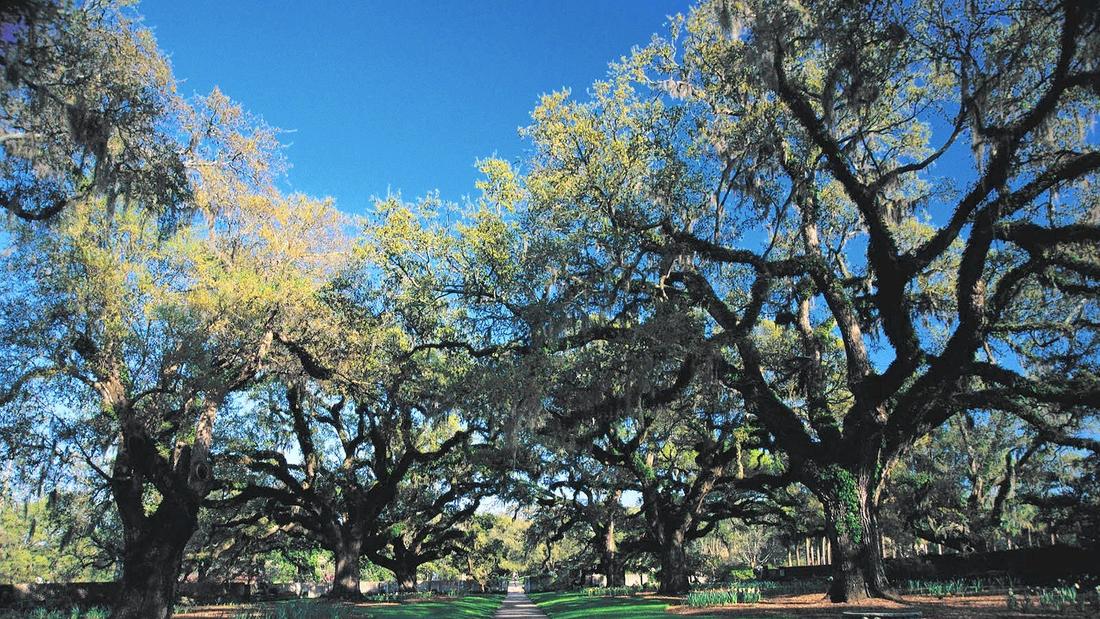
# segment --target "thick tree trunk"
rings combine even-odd
[[[685,542],[683,533],[679,531],[672,531],[667,535],[661,550],[661,564],[658,593],[668,595],[679,595],[687,592],[689,588]]]
[[[615,526],[613,520],[603,530],[600,539],[600,570],[605,578],[606,586],[610,587],[625,586],[625,574],[618,556],[615,538]]]
[[[828,482],[819,496],[825,508],[826,526],[832,550],[832,583],[829,590],[830,600],[834,602],[851,602],[873,597],[892,597],[881,552],[882,542],[878,519],[878,487],[881,481],[866,471],[853,473],[833,466],[827,474]]]
[[[612,551],[604,554],[601,558],[600,571],[604,575],[607,587],[619,587],[625,585],[625,573],[619,560],[616,552]]]
[[[154,450],[152,442],[142,430],[129,427],[122,431],[112,470],[111,490],[123,528],[122,576],[118,597],[112,609],[111,619],[165,619],[171,616],[184,549],[197,528],[199,506],[207,486],[190,483],[191,447],[182,447],[174,461],[175,468],[165,471],[169,464]],[[151,515],[146,513],[149,498],[146,492],[147,480],[158,474],[162,487],[160,501]]]
[[[120,583],[119,596],[112,610],[111,619],[166,619],[171,616],[184,548],[197,527],[196,511],[162,505],[154,514],[141,523],[124,524],[124,544],[122,578]]]
[[[399,565],[394,571],[398,586],[399,592],[406,593],[417,592],[417,570],[416,566],[406,565]]]
[[[335,563],[335,570],[332,588],[329,593],[329,597],[340,599],[358,599],[362,597],[360,585],[360,570],[359,565],[361,549],[361,540],[351,535],[344,535],[332,550]]]

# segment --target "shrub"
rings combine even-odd
[[[694,591],[688,594],[685,601],[688,606],[695,607],[720,606],[729,605],[755,603],[760,601],[762,597],[759,589],[754,587]]]
[[[586,596],[593,597],[631,597],[636,595],[642,589],[632,586],[619,586],[615,587],[590,587],[582,589],[581,593]]]
[[[743,566],[739,566],[731,569],[729,575],[729,580],[731,581],[738,582],[751,581],[755,579],[756,575],[754,571],[751,567]]]

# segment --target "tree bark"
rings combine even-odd
[[[362,595],[360,584],[360,570],[359,565],[362,541],[353,535],[342,535],[332,550],[335,562],[335,571],[332,587],[329,593],[329,597],[339,599],[360,599]]]
[[[617,553],[614,551],[604,552],[601,561],[600,571],[604,576],[607,587],[620,587],[625,585],[625,572],[622,568]]]
[[[209,485],[190,484],[191,467],[190,446],[181,450],[175,462],[175,469],[158,455],[147,435],[134,427],[126,427],[121,434],[112,472],[111,489],[123,529],[122,577],[118,597],[112,609],[111,619],[165,619],[171,616],[185,547],[197,528],[199,507]],[[161,494],[160,501],[151,515],[146,515],[147,501],[146,485],[156,479]]]
[[[197,526],[197,510],[162,504],[153,515],[140,523],[124,523],[124,544],[122,577],[118,597],[111,614],[112,619],[166,619],[171,616],[184,549]]]
[[[398,565],[394,571],[398,586],[399,593],[411,593],[417,591],[417,566],[411,565]]]
[[[885,572],[881,549],[882,541],[878,518],[878,498],[881,479],[876,478],[873,468],[852,472],[834,465],[821,475],[822,487],[816,492],[824,507],[827,532],[831,546],[832,582],[828,593],[831,601],[838,603],[862,600],[871,597],[893,598]]]
[[[614,519],[601,531],[600,540],[601,544],[600,549],[600,570],[605,577],[606,587],[625,586],[625,574],[618,556],[615,538],[615,528]]]
[[[659,577],[658,593],[666,595],[679,595],[687,592],[689,588],[687,568],[687,561],[684,535],[682,531],[670,531],[661,547],[661,567]]]

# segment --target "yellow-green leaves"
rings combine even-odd
[[[502,212],[513,212],[526,195],[516,172],[506,161],[496,158],[490,158],[478,161],[478,169],[484,177],[475,182],[475,187],[482,192],[481,204],[488,208],[493,208],[497,210],[498,214]]]

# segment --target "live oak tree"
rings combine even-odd
[[[631,485],[631,480],[615,467],[605,465],[593,458],[588,449],[576,445],[556,432],[542,432],[525,442],[525,457],[519,459],[506,487],[510,490],[506,495],[509,500],[532,506],[531,527],[528,531],[528,543],[544,562],[544,569],[549,569],[554,556],[554,547],[566,540],[579,542],[578,553],[565,559],[581,567],[585,573],[593,569],[604,576],[606,586],[623,586],[625,582],[625,564],[622,550],[623,526],[628,516],[623,501],[623,490]]]
[[[201,502],[214,486],[215,422],[234,396],[262,374],[272,355],[273,334],[309,304],[325,264],[339,219],[329,204],[269,194],[241,196],[235,207],[180,228],[168,240],[148,211],[132,209],[113,211],[100,198],[72,204],[48,227],[26,224],[11,229],[14,250],[6,258],[5,359],[21,395],[28,394],[64,394],[51,409],[15,408],[16,416],[53,415],[60,425],[90,428],[75,437],[67,449],[78,455],[109,485],[122,525],[122,580],[114,617],[163,617],[169,615],[184,547],[194,531]],[[309,240],[286,244],[284,235]]]
[[[562,92],[544,97],[527,132],[536,147],[526,178],[531,222],[574,249],[551,267],[571,306],[626,307],[671,299],[706,312],[706,329],[728,363],[723,380],[785,460],[788,474],[811,490],[824,506],[835,571],[829,595],[836,602],[888,594],[877,516],[887,472],[914,441],[963,411],[998,410],[1042,421],[1042,414],[1073,416],[1097,402],[1097,226],[1095,173],[1100,163],[1090,119],[1098,109],[1098,14],[1088,2],[973,2],[768,3],[719,0],[673,21],[671,38],[659,38],[616,65],[609,80],[595,84],[590,102],[578,103]]]
[[[1100,477],[1099,471],[1100,456],[1095,452],[1078,452],[1065,455],[1059,463],[1059,468],[1049,474],[1041,487],[1046,491],[1021,493],[1021,501],[1039,510],[1039,517],[1051,530],[1059,532],[1058,541],[1094,550],[1100,547],[1100,500]]]
[[[736,488],[735,480],[743,479],[745,464],[737,437],[723,427],[719,415],[698,416],[672,404],[668,409],[639,412],[606,426],[594,439],[593,451],[597,459],[626,471],[634,479],[625,487],[641,495],[640,517],[645,535],[627,546],[653,553],[659,562],[659,593],[679,594],[687,591],[692,568],[689,562],[689,547],[693,541],[704,537],[723,521],[732,518],[749,520],[757,516],[759,496]]]
[[[456,564],[476,582],[483,591],[493,590],[504,579],[523,572],[529,564],[529,552],[524,543],[524,534],[530,525],[528,521],[508,515],[487,513],[478,513],[462,527],[469,535],[462,555],[456,555]]]
[[[489,443],[461,445],[435,459],[416,465],[401,483],[395,498],[382,514],[366,553],[373,563],[393,571],[400,592],[416,592],[418,570],[425,564],[462,554],[470,542],[470,532],[461,525],[470,521],[486,497],[497,485],[492,478],[499,474],[491,459],[495,446]],[[440,438],[447,439],[456,428],[452,428]]]
[[[0,93],[0,203],[11,214],[5,283],[4,370],[8,385],[0,400],[10,412],[8,428],[46,423],[28,411],[53,411],[54,449],[40,457],[45,464],[83,458],[110,487],[122,523],[122,583],[114,616],[160,617],[169,614],[183,548],[194,529],[200,503],[212,486],[213,425],[219,411],[262,371],[271,350],[271,335],[297,302],[309,299],[314,274],[305,274],[328,258],[310,253],[331,238],[335,220],[331,207],[302,198],[285,198],[269,188],[279,164],[273,131],[253,122],[219,92],[187,102],[177,95],[169,67],[147,31],[119,4],[28,1],[5,12]],[[302,233],[307,240],[286,244],[278,236]]]
[[[703,322],[661,305],[644,325],[627,330],[622,320],[616,328],[631,334],[594,341],[569,353],[566,368],[548,392],[545,408],[551,419],[543,433],[554,436],[571,451],[584,453],[605,467],[617,469],[618,489],[634,491],[641,497],[639,518],[646,536],[626,542],[625,546],[654,553],[660,565],[659,591],[668,594],[684,593],[689,585],[688,548],[691,542],[706,535],[725,518],[754,518],[761,495],[748,489],[748,477],[768,471],[754,470],[747,453],[751,435],[740,401],[728,395],[714,379],[715,352],[700,329]]]
[[[250,474],[243,486],[231,490],[230,496],[210,502],[216,507],[236,510],[254,503],[251,509],[284,528],[287,534],[307,538],[331,552],[335,566],[331,597],[350,599],[360,598],[360,561],[365,551],[378,552],[388,540],[383,534],[382,514],[398,497],[398,489],[415,464],[427,462],[450,452],[466,439],[469,432],[456,430],[432,449],[417,439],[441,419],[426,421],[418,419],[419,411],[380,399],[336,397],[297,384],[287,388],[285,403],[274,403],[273,418],[263,424],[281,434],[289,434],[295,448],[301,450],[302,462],[289,461],[283,450],[270,448],[239,451],[232,457]]]
[[[492,377],[469,351],[455,318],[460,315],[447,296],[436,296],[438,263],[449,254],[449,238],[414,215],[416,207],[393,200],[379,203],[377,222],[365,222],[348,267],[331,279],[315,314],[275,338],[298,360],[262,388],[270,413],[262,418],[241,418],[234,427],[246,429],[232,459],[249,474],[247,481],[213,503],[226,508],[251,505],[292,534],[308,537],[333,553],[336,569],[331,596],[345,598],[360,597],[359,560],[365,555],[397,573],[407,588],[415,587],[415,568],[454,549],[457,538],[448,529],[470,513],[487,487],[479,453],[492,447],[496,432],[487,424],[491,405],[482,386]],[[292,460],[285,455],[287,443],[302,456]],[[455,477],[462,467],[468,467],[465,480]]]

